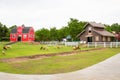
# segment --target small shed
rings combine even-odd
[[[13,42],[20,41],[24,42],[33,41],[35,40],[35,33],[33,27],[26,27],[23,25],[21,26],[16,27],[18,28],[14,28],[11,30],[10,37],[10,41]]]
[[[84,30],[76,36],[81,40],[79,41],[92,42],[108,42],[112,41],[112,37],[115,37],[115,35],[105,30],[105,26],[102,24],[100,23],[91,22],[87,23],[84,27]]]

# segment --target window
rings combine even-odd
[[[91,31],[88,32],[91,33]]]
[[[33,35],[31,34],[30,33],[29,38],[33,38]]]
[[[12,38],[16,38],[16,35],[14,34],[13,33]]]
[[[105,41],[105,37],[103,35],[103,41]]]
[[[99,36],[96,36],[95,39],[97,41],[99,41]]]
[[[23,37],[24,39],[28,37],[27,36],[25,33]]]
[[[89,27],[88,30],[92,30],[92,27]]]
[[[92,28],[93,27],[89,27],[88,30],[88,34],[92,34],[92,30],[91,32]]]
[[[111,39],[112,38],[108,37],[108,41],[111,41]]]

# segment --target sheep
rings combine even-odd
[[[7,48],[11,48],[11,45],[7,45]]]
[[[40,50],[48,50],[48,47],[42,47],[44,46],[40,47]]]
[[[57,49],[60,49],[62,47],[58,46],[57,45]]]
[[[6,50],[7,50],[7,46],[4,46],[3,49]]]
[[[2,49],[7,50],[9,48],[11,48],[11,45],[6,45],[2,47],[4,48]]]
[[[4,50],[2,50],[2,54],[5,55],[6,54]]]
[[[74,45],[73,50],[77,50],[81,48],[79,46],[75,46]]]
[[[62,48],[62,46],[59,46],[59,45],[55,47],[58,49]]]

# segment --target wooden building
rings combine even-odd
[[[35,33],[33,27],[25,27],[23,24],[22,26],[18,26],[18,27],[11,30],[10,37],[10,41],[13,42],[20,41],[24,42],[33,41],[35,40]]]
[[[110,39],[115,36],[111,33],[105,30],[105,26],[103,24],[92,22],[87,23],[84,27],[84,30],[76,36],[81,40],[79,41],[92,42],[109,42],[113,39]]]

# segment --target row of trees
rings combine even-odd
[[[69,22],[68,21],[68,25],[63,27],[59,29],[55,29],[57,28],[55,27],[49,29],[51,30],[43,28],[36,31],[36,40],[39,41],[48,41],[53,40],[51,41],[55,40],[60,41],[64,38],[68,38],[66,37],[69,36],[68,39],[69,40],[77,40],[76,35],[80,33],[83,29],[83,28],[86,23],[87,22],[80,21],[76,19],[71,18]]]
[[[9,38],[9,33],[10,33],[8,28],[7,28],[5,24],[4,26],[1,22],[0,25],[0,41],[6,39],[4,40],[9,39],[8,36]]]
[[[51,29],[44,28],[40,29],[35,32],[36,40],[37,41],[60,41],[64,38],[68,38],[67,39],[72,41],[73,39],[74,41],[79,39],[75,37],[83,30],[84,26],[87,22],[83,21],[80,21],[76,19],[70,18],[70,20],[67,25],[68,26],[63,26],[62,28],[58,29],[55,27],[49,28]],[[1,22],[0,24],[0,41],[3,40],[9,40],[10,33],[11,29],[16,28],[14,27],[18,27],[15,25],[8,28],[7,26],[2,24]],[[110,32],[115,31],[117,33],[119,33],[120,31],[120,25],[117,23],[115,23],[111,25],[106,25],[105,24],[106,28],[104,28]]]
[[[111,25],[104,25],[106,26],[106,30],[108,30],[109,32],[116,31],[114,32],[119,33],[120,31],[120,25],[117,23],[115,23]]]
[[[0,41],[4,40],[7,41],[9,40],[10,32],[12,28],[17,27],[16,25],[13,26],[8,28],[7,26],[2,24],[1,22],[0,24]]]

